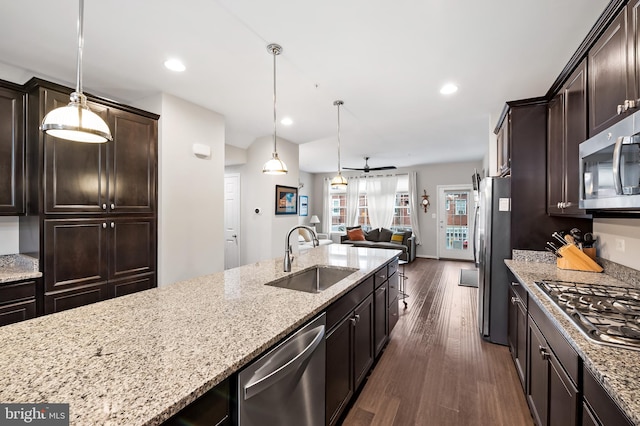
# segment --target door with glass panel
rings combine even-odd
[[[471,185],[460,185],[456,186],[438,186],[438,258],[465,260],[473,260],[473,229],[475,217],[475,202]]]

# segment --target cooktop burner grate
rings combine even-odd
[[[587,337],[598,343],[621,347],[628,349],[640,350],[640,290],[629,287],[616,287],[593,284],[545,280],[535,282],[565,313]]]

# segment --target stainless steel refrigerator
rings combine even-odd
[[[511,217],[510,211],[511,191],[510,178],[487,177],[480,181],[478,219],[477,223],[478,241],[479,292],[478,297],[478,323],[481,335],[486,340],[499,344],[507,345],[508,309],[508,299],[509,283],[507,271],[504,259],[511,258],[511,243],[510,239]]]

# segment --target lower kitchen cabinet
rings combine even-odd
[[[156,254],[156,232],[155,219],[143,218],[102,218],[94,219],[44,220],[44,285],[45,313],[52,313],[126,294],[155,286]]]
[[[386,283],[376,289],[374,293],[374,353],[376,358],[380,354],[386,343],[388,338],[388,303],[387,298],[388,288],[388,284]]]
[[[168,420],[162,426],[183,426],[187,425],[200,426],[224,426],[231,425],[230,416],[230,377],[209,391]]]
[[[0,284],[0,326],[6,325],[36,317],[36,289],[38,280],[22,280],[22,281]]]
[[[389,310],[389,322],[388,329],[389,335],[397,323],[399,316],[399,302],[398,298],[399,292],[399,273],[394,274],[389,276],[388,280],[388,284],[389,292],[388,290]],[[397,260],[395,264],[397,270]]]
[[[527,321],[528,317],[527,310],[528,296],[526,291],[516,282],[512,281],[509,294],[510,302],[508,306],[509,319],[508,330],[508,345],[521,383],[524,389],[526,389],[526,376],[527,338]]]
[[[586,367],[583,367],[583,396],[584,400],[582,404],[582,426],[615,426],[630,426],[634,424],[620,409],[607,392]]]

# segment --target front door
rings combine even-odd
[[[225,270],[236,267],[240,265],[240,247],[239,243],[240,233],[240,174],[230,174],[225,176],[224,183],[224,194],[225,198],[224,205],[224,224],[225,252]]]
[[[453,186],[438,185],[438,258],[465,260],[473,260],[473,233],[475,204],[471,185],[460,185]]]

